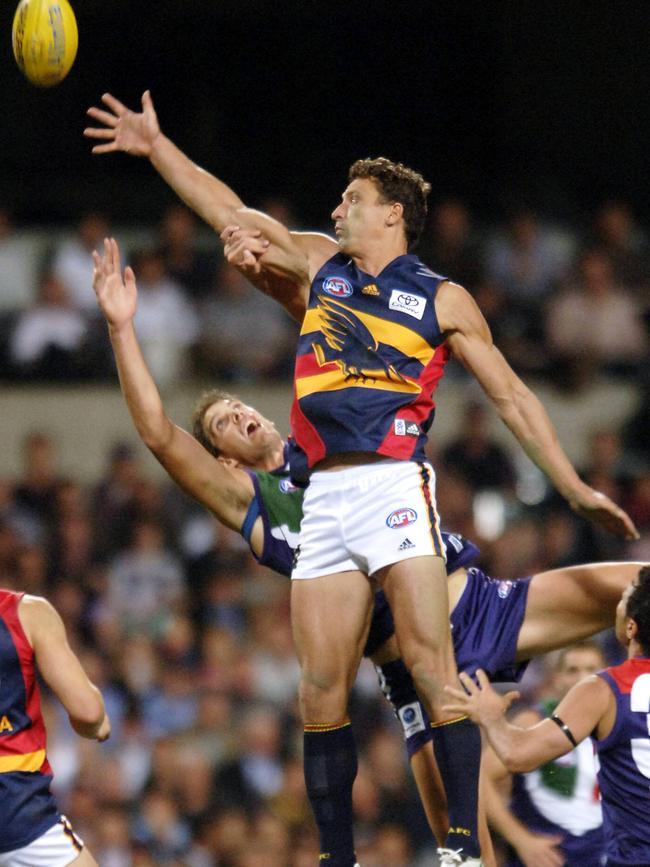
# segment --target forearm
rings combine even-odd
[[[165,412],[158,389],[148,369],[140,348],[132,321],[117,329],[109,325],[109,333],[117,366],[121,389],[137,431],[146,446],[156,454],[172,436],[173,425]]]
[[[516,849],[520,846],[529,833],[525,826],[511,813],[500,791],[492,780],[484,780],[486,812],[489,826],[496,831]]]
[[[149,157],[151,164],[168,184],[186,204],[219,233],[228,225],[238,222],[238,210],[244,208],[244,204],[231,188],[193,162],[169,139],[161,133],[156,138],[152,145]]]
[[[558,439],[557,434],[545,408],[536,396],[526,387],[521,384],[511,399],[496,404],[500,417],[515,436],[527,455],[550,480],[561,495],[570,501],[578,491],[586,487],[566,455]]]
[[[99,690],[93,685],[91,685],[91,693],[88,697],[83,711],[79,711],[69,712],[70,723],[77,734],[85,738],[92,739],[96,739],[104,723],[106,713],[103,698]]]
[[[489,743],[501,761],[511,773],[525,773],[536,768],[561,754],[561,750],[550,748],[544,738],[539,737],[538,727],[528,728],[522,728],[508,722],[504,716],[494,721],[481,723],[488,738]]]

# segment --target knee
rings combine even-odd
[[[336,672],[310,669],[303,669],[300,682],[299,691],[300,704],[305,721],[328,722],[338,721],[345,715],[347,707],[348,684],[345,675]]]

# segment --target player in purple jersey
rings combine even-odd
[[[634,536],[633,524],[621,509],[581,481],[561,449],[545,411],[494,348],[484,319],[467,290],[434,274],[409,253],[424,223],[429,186],[418,173],[385,159],[357,161],[350,171],[350,182],[332,216],[338,241],[319,235],[293,235],[283,225],[250,211],[232,190],[194,165],[161,133],[149,92],[143,94],[142,114],[134,114],[111,95],[103,95],[104,108],[88,111],[104,128],[85,130],[89,137],[105,141],[92,149],[98,154],[122,150],[148,158],[180,195],[219,232],[234,223],[263,229],[270,243],[264,254],[265,270],[275,269],[281,283],[260,282],[303,323],[296,365],[296,398],[292,415],[293,430],[311,473],[292,584],[292,625],[301,668],[300,702],[304,725],[305,782],[321,836],[322,857],[334,867],[353,867],[352,788],[357,768],[356,749],[347,714],[348,692],[358,666],[373,597],[371,580],[381,585],[390,601],[401,651],[431,718],[450,811],[450,829],[441,862],[479,864],[476,815],[480,745],[478,733],[465,719],[451,720],[442,710],[442,685],[455,683],[456,671],[447,619],[446,576],[436,508],[434,470],[421,460],[424,440],[434,415],[432,393],[450,352],[474,374],[520,443],[577,511],[625,535]],[[372,511],[378,495],[384,498],[385,517]],[[391,531],[410,527],[399,539]]]
[[[285,444],[273,423],[232,395],[213,392],[201,399],[194,417],[194,437],[175,425],[166,414],[159,393],[141,353],[133,324],[138,294],[132,270],[122,279],[117,243],[109,241],[103,257],[95,257],[95,289],[108,326],[124,396],[139,435],[174,480],[224,524],[243,533],[256,557],[287,576],[290,571],[292,537],[270,534],[270,527],[291,524],[293,498],[303,494],[286,487]],[[457,659],[465,669],[488,668],[494,680],[517,680],[531,657],[590,636],[608,626],[623,588],[638,571],[638,564],[594,564],[539,573],[524,581],[500,581],[467,566],[477,550],[464,539],[446,536],[447,563],[450,570],[448,599]],[[379,597],[365,651],[380,666],[382,679],[406,734],[408,751],[426,810],[438,839],[446,836],[446,817],[431,745],[431,731],[423,722],[413,685],[398,655],[390,609]],[[269,515],[269,498],[262,489],[275,478],[274,515]]]
[[[572,688],[550,716],[532,727],[522,728],[509,723],[505,717],[507,709],[518,694],[513,691],[502,697],[491,687],[484,672],[477,672],[478,686],[466,673],[460,676],[466,692],[448,686],[448,712],[466,712],[484,728],[491,745],[510,772],[524,773],[569,752],[588,736],[592,738],[599,762],[598,778],[601,791],[607,867],[650,867],[650,566],[643,566],[636,579],[624,590],[616,610],[615,630],[618,640],[627,650],[627,660],[620,665],[608,668],[586,678]]]

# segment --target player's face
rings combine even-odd
[[[366,244],[370,241],[381,239],[386,229],[386,221],[392,206],[380,200],[380,195],[377,187],[372,180],[365,178],[356,178],[349,185],[342,195],[342,201],[331,215],[335,225],[335,231],[340,249],[344,252],[353,255],[363,252]]]
[[[218,400],[208,408],[204,414],[203,423],[207,436],[224,457],[233,459],[246,466],[255,467],[261,464],[270,454],[281,446],[282,440],[274,424],[241,400]]]
[[[605,664],[604,656],[593,648],[578,648],[568,651],[564,656],[561,668],[556,675],[555,681],[558,694],[562,697],[577,683],[585,677],[602,669]]]

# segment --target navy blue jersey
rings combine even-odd
[[[0,852],[6,852],[26,846],[42,835],[60,819],[50,789],[52,772],[46,756],[46,734],[40,708],[40,699],[35,670],[33,651],[22,628],[18,615],[18,606],[23,594],[0,590]]]
[[[611,733],[601,740],[594,740],[600,764],[598,775],[601,792],[608,867],[650,867],[650,658],[636,657],[598,673],[607,683],[616,698],[616,718]]]
[[[306,484],[307,470],[332,453],[370,452],[402,460],[425,461],[424,448],[435,410],[433,395],[449,356],[437,319],[434,302],[438,287],[444,278],[432,272],[414,255],[399,256],[374,277],[360,270],[348,256],[339,253],[325,263],[312,282],[307,311],[302,324],[295,365],[294,398],[291,414],[292,435],[291,468],[295,483]]]

